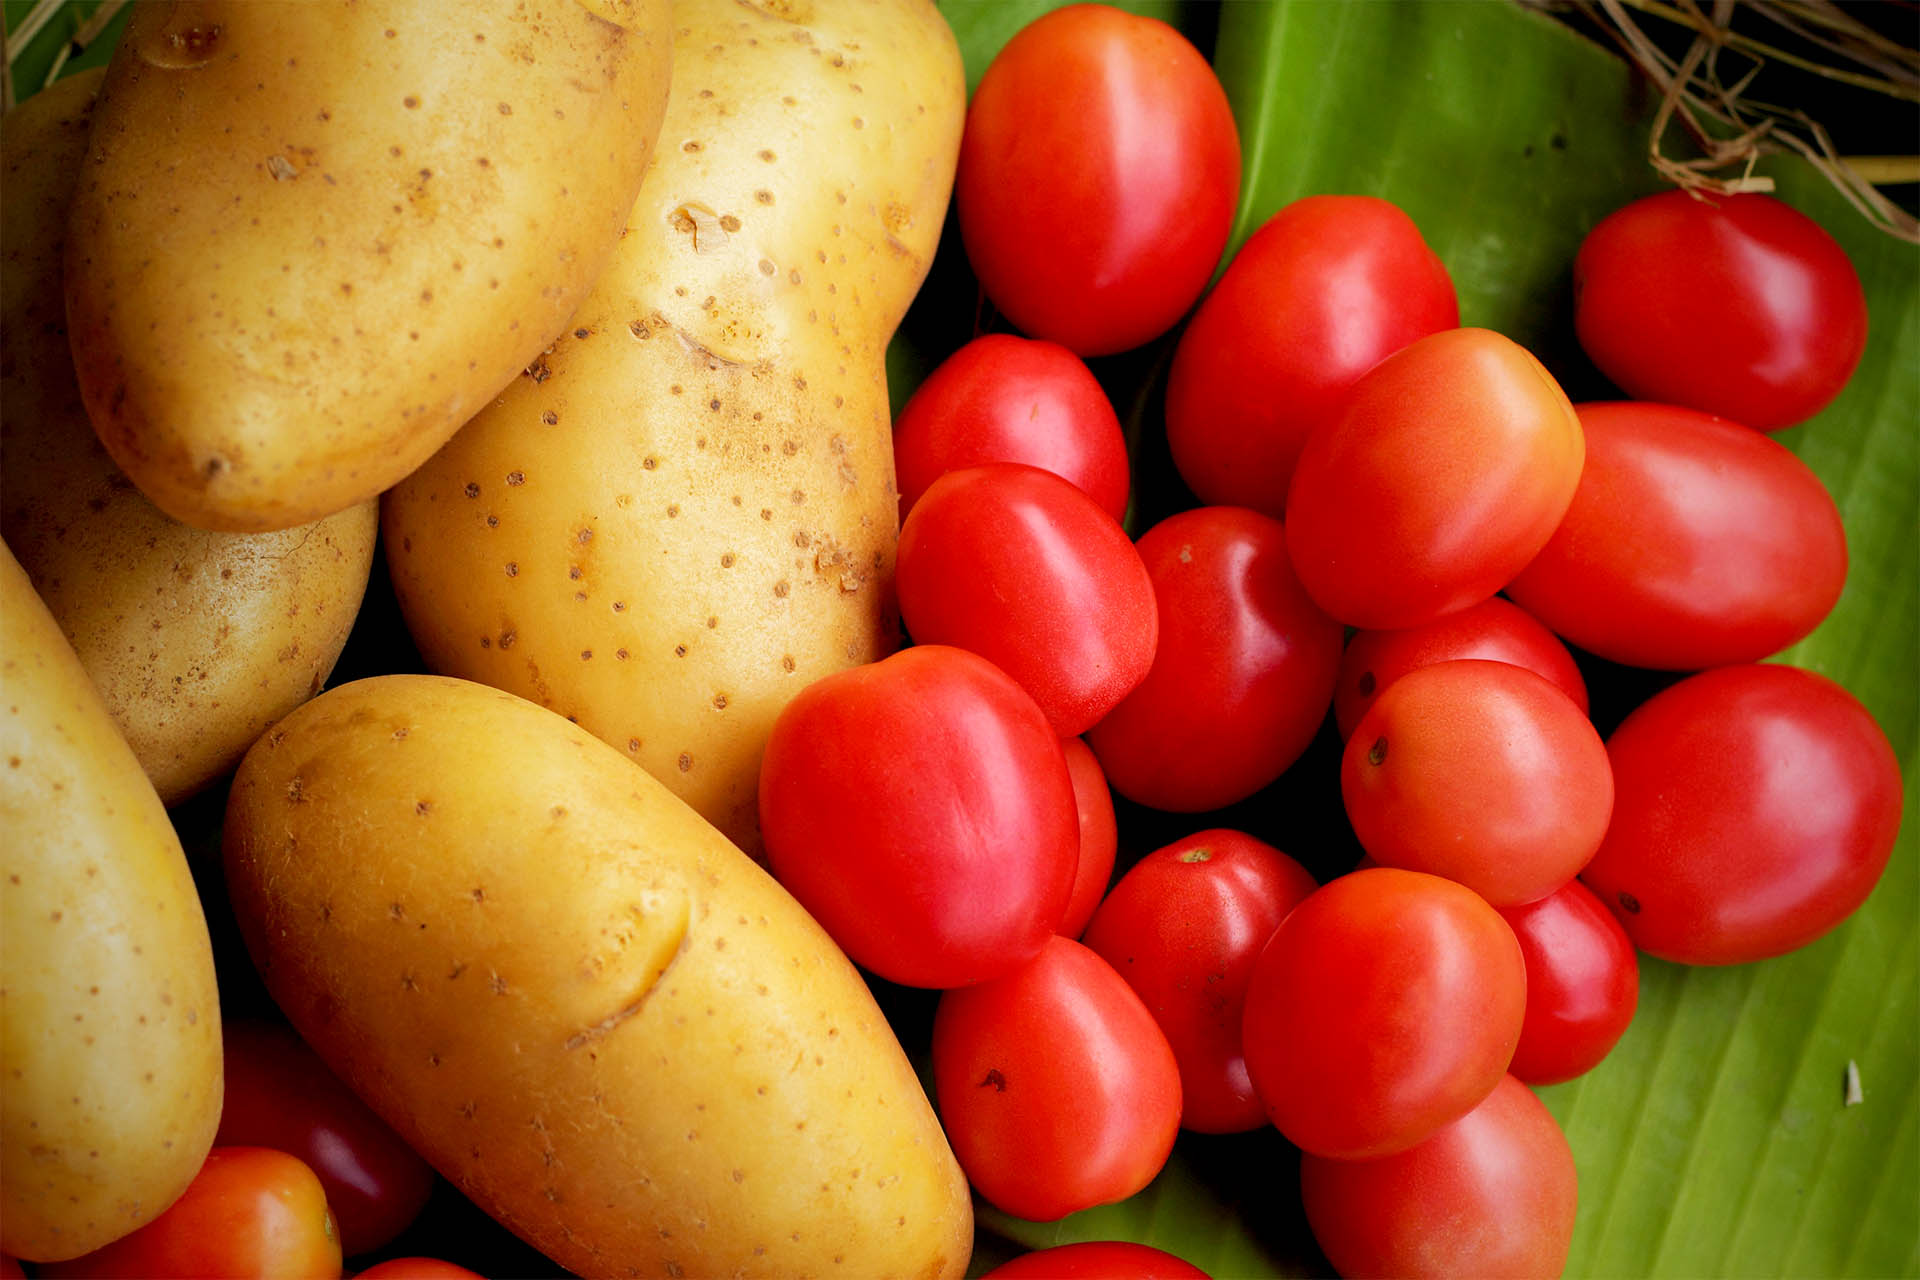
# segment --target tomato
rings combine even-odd
[[[1204,56],[1170,25],[1103,5],[1079,4],[1046,13],[1013,36],[988,66],[969,105],[953,194],[965,250],[989,298],[1024,334],[1060,343],[1085,357],[1136,347],[1168,330],[1201,294],[1225,247],[1239,191],[1240,153],[1236,125],[1224,91]]]
[[[1058,475],[1020,464],[993,463],[947,473],[934,482],[906,519],[898,543],[896,583],[902,620],[915,641],[964,647],[991,660],[1030,693],[1060,736],[1076,736],[1092,726],[1146,677],[1159,632],[1152,580],[1127,533],[1085,493]]]
[[[1816,222],[1777,199],[1762,194],[1704,197],[1673,191],[1642,198],[1614,212],[1592,229],[1580,247],[1573,270],[1576,333],[1592,361],[1630,397],[1691,407],[1766,431],[1808,419],[1829,403],[1847,383],[1864,350],[1869,322],[1863,288],[1847,253]]]
[[[1068,907],[1055,931],[1079,939],[1107,891],[1117,856],[1117,824],[1112,796],[1096,757],[1082,739],[1075,737],[1062,742],[1075,797],[1080,832],[1079,855]]]
[[[1410,218],[1391,202],[1369,196],[1310,196],[1285,206],[1249,237],[1190,320],[1181,337],[1171,368],[1166,397],[1166,437],[1180,475],[1203,503],[1251,507],[1281,518],[1293,469],[1311,429],[1334,416],[1348,388],[1379,360],[1420,337],[1459,325],[1458,305],[1451,279]]]
[[[1325,612],[1358,628],[1410,628],[1481,602],[1502,588],[1544,546],[1565,513],[1579,480],[1583,450],[1580,426],[1571,405],[1549,373],[1524,348],[1486,329],[1454,329],[1422,338],[1382,361],[1354,384],[1338,416],[1310,436],[1290,483],[1286,520],[1288,546],[1301,583]]]
[[[1066,910],[1078,858],[1079,830],[1073,789],[1059,740],[1030,696],[983,657],[948,646],[918,645],[874,663],[829,674],[801,691],[775,719],[758,780],[760,812],[770,870],[858,964],[902,985],[944,989],[1009,974],[1039,953]]]
[[[1099,907],[1084,937],[1086,945],[1105,958],[1139,995],[1170,1042],[1181,1073],[1182,1127],[1210,1134],[1259,1128],[1267,1117],[1246,1069],[1241,1026],[1247,984],[1256,958],[1288,912],[1317,888],[1316,880],[1290,856],[1251,836],[1225,828],[1201,831],[1151,853],[1129,870]]]
[[[297,1157],[277,1150],[253,1147],[215,1147],[180,1199],[148,1224],[92,1253],[67,1262],[41,1265],[40,1274],[48,1277],[141,1280],[221,1278],[291,1280],[341,1276],[342,1256],[340,1239],[319,1178]]]
[[[1577,1211],[1577,1174],[1570,1146],[1550,1112],[1522,1083],[1507,1075],[1478,1106],[1425,1141],[1401,1153],[1374,1160],[1352,1162],[1302,1155],[1301,1194],[1316,1239],[1342,1276],[1452,1277],[1558,1277],[1566,1269]]]
[[[1138,803],[1170,811],[1203,812],[1243,799],[1272,782],[1301,755],[1327,714],[1339,661],[1343,629],[1316,606],[1301,587],[1288,558],[1283,525],[1269,517],[1242,508],[1204,507],[1172,515],[1144,534],[1137,545],[1153,583],[1160,622],[1159,643],[1147,678],[1086,735],[1114,790]]]
[[[1900,823],[1903,787],[1898,759],[1871,714],[1844,689],[1822,676],[1783,664],[1725,667],[1689,677],[1657,694],[1630,714],[1607,741],[1616,784],[1615,818],[1582,879],[1617,916],[1637,948],[1668,960],[1697,964],[1737,964],[1786,953],[1830,931],[1869,896],[1886,865]]]
[[[977,1193],[1006,1213],[1048,1222],[1085,1208],[1126,1198],[1143,1188],[1163,1167],[1179,1129],[1180,1075],[1172,1049],[1137,995],[1102,958],[1077,942],[1056,935],[1029,963],[1003,978],[942,994],[936,1010],[932,1038],[933,1073],[938,1110],[956,1156]]]
[[[1634,947],[1617,920],[1582,882],[1574,879],[1550,895],[1531,903],[1498,909],[1519,940],[1527,971],[1525,1019],[1509,1073],[1531,1084],[1549,1084],[1571,1079],[1598,1065],[1625,1032],[1638,1005],[1638,963]]]
[[[358,1273],[357,1280],[482,1280],[478,1273],[444,1260],[422,1257],[404,1257],[385,1260]]]
[[[231,1020],[223,1024],[225,1094],[215,1145],[271,1147],[300,1157],[320,1179],[339,1227],[343,1252],[348,1256],[370,1252],[387,1244],[418,1216],[433,1189],[435,1176],[430,1166],[336,1077],[292,1029],[272,1023]]]
[[[1407,1149],[1481,1102],[1503,1076],[1517,1042],[1524,1013],[1524,961],[1510,927],[1477,894],[1451,881],[1416,872],[1378,866],[1332,880],[1289,912],[1257,960],[1248,986],[1243,1023],[1244,1052],[1255,1088],[1280,1133],[1305,1151],[1344,1160],[1367,1159]]]
[[[1807,635],[1830,612],[1844,584],[1848,560],[1844,529],[1834,502],[1817,476],[1786,447],[1745,427],[1681,407],[1625,402],[1579,406],[1588,452],[1579,487],[1562,523],[1540,554],[1506,588],[1513,599],[1573,644],[1625,665],[1671,670],[1690,670],[1761,660]]]
[[[1378,863],[1445,876],[1466,885],[1497,906],[1532,901],[1551,893],[1576,875],[1593,855],[1606,831],[1614,798],[1606,747],[1588,719],[1558,688],[1530,671],[1504,662],[1469,659],[1431,664],[1404,675],[1378,696],[1347,743],[1341,767],[1341,791],[1356,837]]]
[[[1069,479],[1117,521],[1125,518],[1130,486],[1130,467],[1123,430],[1103,388],[1081,359],[1059,344],[1006,334],[986,334],[962,346],[929,374],[903,406],[894,425],[895,460],[903,519],[934,479],[948,471],[993,462],[1024,462]]]
[[[1208,1280],[1207,1273],[1176,1256],[1153,1247],[1129,1242],[1102,1241],[1062,1245],[1023,1254],[985,1273],[981,1280]]]

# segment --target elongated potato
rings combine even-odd
[[[306,1039],[389,1123],[485,1210],[563,1266],[586,1275],[957,1277],[972,1247],[969,1193],[916,1077],[854,968],[792,897],[665,788],[565,719],[497,689],[435,676],[389,676],[343,685],[302,706],[252,748],[234,781],[224,834],[228,881],[240,927],[271,992]]]
[[[389,564],[413,635],[434,669],[504,687],[571,717],[648,769],[745,849],[758,850],[755,779],[772,720],[797,690],[826,673],[883,657],[899,639],[891,585],[897,520],[883,349],[926,272],[944,217],[965,106],[960,61],[949,29],[925,0],[765,3],[677,0],[674,87],[656,158],[614,259],[562,339],[383,504]]]
[[[0,548],[0,905],[0,1252],[47,1262],[78,1256],[132,1231],[157,1216],[186,1187],[212,1145],[222,1099],[220,1013],[208,931],[187,863],[167,814],[73,653],[11,554]]]
[[[136,6],[108,72],[71,216],[67,285],[71,337],[86,405],[114,461],[170,516],[205,528],[252,531],[300,526],[373,497],[414,468],[554,338],[607,258],[637,189],[664,104],[670,54],[666,0],[312,0],[172,0]]]

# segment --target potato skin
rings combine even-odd
[[[0,545],[0,888],[0,1058],[5,1104],[0,1110],[0,1252],[36,1261],[64,1260],[91,1251],[152,1221],[187,1186],[213,1143],[222,1099],[220,1011],[208,930],[181,845],[159,800],[54,622],[9,551]]]
[[[306,704],[260,740],[241,765],[230,799],[224,838],[228,881],[241,930],[274,998],[329,1065],[468,1196],[560,1265],[585,1275],[959,1276],[972,1247],[969,1193],[918,1081],[856,971],[795,901],[665,788],[565,719],[500,690],[436,676],[386,676],[341,686]]]
[[[136,6],[107,74],[71,215],[66,288],[80,384],[97,431],[118,465],[170,516],[209,529],[261,531],[305,524],[376,496],[429,455],[558,333],[604,263],[637,189],[664,104],[670,57],[666,0],[329,0],[268,4],[252,0],[172,0]]]
[[[963,72],[951,31],[925,0],[853,0],[832,4],[678,0],[674,87],[656,156],[615,257],[563,337],[382,505],[387,554],[408,626],[433,669],[506,688],[569,716],[646,768],[750,853],[760,849],[755,799],[759,761],[774,718],[797,691],[823,674],[883,657],[899,643],[892,580],[898,520],[883,351],[928,268],[944,218],[964,111]]]

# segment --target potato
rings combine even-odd
[[[557,335],[605,261],[637,189],[663,107],[670,57],[666,1],[378,0],[264,4],[254,0],[178,0],[136,6],[109,69],[71,213],[67,291],[80,385],[95,426],[116,463],[168,515],[206,528],[254,532],[303,525],[371,498],[416,467]]]
[[[823,674],[883,657],[899,639],[891,581],[898,523],[883,351],[926,271],[942,226],[965,108],[961,64],[950,30],[925,0],[872,0],[835,4],[679,0],[673,89],[657,155],[615,257],[566,335],[383,505],[385,539],[397,591],[414,637],[433,669],[506,688],[569,716],[646,768],[749,852],[759,849],[755,799],[758,766],[773,719],[797,691]]]
[[[0,1090],[0,1252],[42,1262],[76,1257],[143,1226],[172,1202],[196,1173],[214,1139],[222,1098],[220,1013],[208,930],[185,858],[164,808],[52,618],[9,551],[0,545],[0,820]]]
[[[228,881],[241,930],[271,992],[302,1034],[374,1109],[480,1206],[564,1267],[587,1275],[959,1276],[969,1259],[972,1221],[967,1189],[918,1081],[856,971],[809,916],[761,870],[656,781],[565,719],[502,691],[448,678],[406,674],[333,688],[293,713],[249,751],[232,789],[224,838]]]
[[[171,806],[231,769],[260,732],[319,689],[340,653],[364,593],[377,533],[377,508],[372,499],[305,527],[263,534],[213,533],[182,525],[161,513],[115,467],[88,423],[69,356],[61,275],[64,220],[85,148],[91,105],[103,72],[94,70],[58,83],[0,119],[0,158],[8,193],[0,218],[0,457],[0,532],[67,636],[162,799]]]

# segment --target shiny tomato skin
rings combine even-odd
[[[1064,345],[1084,357],[1134,348],[1170,329],[1200,295],[1224,250],[1239,192],[1240,151],[1236,124],[1224,91],[1204,56],[1170,25],[1104,5],[1078,4],[1041,16],[1013,36],[984,72],[967,113],[953,195],[966,252],[990,300],[1024,334]]]
[[[1537,359],[1513,341],[1487,330],[1467,328],[1429,335],[1385,358],[1354,384],[1337,416],[1310,436],[1291,480],[1286,519],[1288,546],[1300,580],[1321,609],[1362,630],[1412,627],[1481,602],[1496,593],[1538,553],[1558,526],[1579,481],[1583,454],[1581,427],[1565,394]]]
[[[1425,1277],[1436,1280],[1559,1277],[1570,1253],[1577,1208],[1577,1174],[1571,1150],[1555,1118],[1524,1084],[1506,1075],[1477,1107],[1413,1148],[1381,1159],[1352,1162],[1302,1155],[1300,1187],[1309,1223],[1325,1254],[1343,1276]]]
[[[992,462],[1026,463],[1062,476],[1080,488],[1117,521],[1124,519],[1130,490],[1130,467],[1123,430],[1103,388],[1081,359],[1059,344],[1007,334],[987,334],[966,343],[928,374],[903,407],[894,424],[894,449],[902,519],[932,482],[945,472]]]
[[[1116,816],[1112,796],[1098,761],[1083,739],[1075,738],[1064,739],[1062,745],[1075,795],[1080,831],[1079,857],[1068,907],[1056,931],[1066,937],[1080,938],[1109,887],[1117,856],[1118,837]]]
[[[1126,1198],[1143,1188],[1162,1169],[1178,1132],[1181,1102],[1179,1070],[1168,1042],[1139,998],[1104,959],[1078,942],[1056,935],[1028,964],[997,980],[943,993],[936,1010],[931,1043],[937,1107],[957,1158],[976,1192],[1003,1211],[1034,1221],[1051,1221],[1085,1208]]]
[[[1341,1160],[1371,1159],[1405,1150],[1474,1108],[1502,1078],[1518,1040],[1524,1014],[1524,961],[1510,927],[1477,894],[1451,881],[1417,872],[1377,866],[1332,880],[1289,913],[1255,963],[1243,1016],[1243,1044],[1252,1081],[1277,1129],[1302,1150]]]
[[[1840,685],[1809,671],[1782,664],[1724,667],[1689,677],[1650,698],[1626,718],[1607,741],[1616,784],[1616,810],[1606,838],[1581,877],[1619,919],[1638,949],[1668,960],[1694,964],[1739,964],[1776,956],[1805,945],[1834,928],[1869,896],[1886,865],[1900,824],[1903,786],[1897,757],[1872,715]]]
[[[479,1274],[451,1262],[427,1257],[403,1257],[385,1260],[357,1273],[356,1280],[482,1280]]]
[[[1848,560],[1844,529],[1835,504],[1819,478],[1785,446],[1746,427],[1689,409],[1648,403],[1614,402],[1579,406],[1588,452],[1580,485],[1561,525],[1537,557],[1506,588],[1512,598],[1572,644],[1625,665],[1668,670],[1688,670],[1758,661],[1807,636],[1831,610],[1845,582]]]
[[[1181,477],[1204,504],[1245,506],[1281,518],[1294,466],[1312,428],[1335,415],[1346,390],[1379,360],[1422,336],[1459,326],[1457,297],[1445,266],[1426,244],[1414,222],[1393,203],[1371,196],[1321,195],[1302,198],[1282,208],[1246,240],[1184,329],[1168,376],[1166,436]]]
[[[1771,195],[1755,194],[1698,198],[1673,190],[1637,200],[1603,219],[1584,239],[1574,263],[1575,327],[1591,360],[1631,398],[1691,407],[1769,432],[1805,420],[1824,408],[1846,384],[1863,353],[1869,325],[1864,290],[1847,254],[1819,224]]]
[[[1086,735],[1115,791],[1150,808],[1199,813],[1233,803],[1268,785],[1300,756],[1326,717],[1339,662],[1343,629],[1314,604],[1299,583],[1287,554],[1284,526],[1270,517],[1242,508],[1202,507],[1172,515],[1142,535],[1137,545],[1154,585],[1161,631],[1154,661],[1145,680]]]
[[[991,463],[946,473],[931,485],[906,519],[898,543],[896,581],[901,619],[916,642],[953,645],[985,656],[1028,691],[1061,737],[1075,736],[1087,730],[1141,682],[1152,665],[1159,627],[1152,580],[1127,533],[1087,495],[1064,478],[1024,464]]]
[[[1312,875],[1286,854],[1247,834],[1229,829],[1203,830],[1149,854],[1126,873],[1101,904],[1084,936],[1085,944],[1105,958],[1139,995],[1169,1040],[1180,1067],[1183,1100],[1182,1127],[1204,1133],[1238,1132],[1261,1127],[1268,1118],[1249,1077],[1242,1045],[1242,1019],[1246,990],[1256,958],[1288,912],[1318,887]]]
[[[1174,1255],[1146,1245],[1120,1241],[1096,1241],[1057,1246],[1022,1254],[985,1273],[981,1280],[1209,1280],[1207,1273]]]
[[[1498,909],[1520,943],[1527,970],[1525,1019],[1509,1073],[1528,1084],[1543,1085],[1565,1081],[1585,1073],[1604,1059],[1626,1030],[1638,1005],[1638,960],[1633,945],[1618,921],[1583,883],[1576,879],[1536,902]]]
[[[1037,955],[1065,913],[1080,848],[1075,799],[1060,741],[1028,694],[984,658],[950,646],[918,645],[874,663],[825,676],[799,693],[777,717],[763,760],[758,793],[770,869],[855,961],[892,982],[932,989],[960,986],[1006,975]]]

